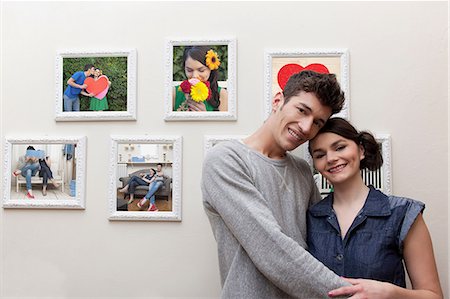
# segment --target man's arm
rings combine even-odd
[[[86,84],[80,85],[75,82],[75,80],[76,80],[73,76],[68,79],[67,84],[73,87],[83,89],[87,88],[87,85]]]
[[[305,293],[314,294],[314,298],[327,298],[327,292],[339,286],[349,285],[312,256],[295,241],[284,233],[266,203],[269,199],[265,199],[253,184],[252,179],[244,161],[230,151],[216,151],[212,149],[205,159],[203,168],[202,189],[206,208],[212,209],[219,214],[224,223],[246,252],[260,272],[279,288],[290,295],[298,297]]]

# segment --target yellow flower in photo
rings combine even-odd
[[[208,98],[209,94],[209,89],[206,84],[201,81],[194,85],[192,85],[190,93],[192,99],[197,102],[201,102],[206,100]]]
[[[209,68],[210,70],[214,70],[218,69],[220,65],[220,61],[217,54],[212,50],[209,50],[206,55],[206,64]]]

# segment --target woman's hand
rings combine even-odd
[[[380,299],[385,299],[392,298],[390,295],[393,286],[392,284],[374,280],[362,279],[358,279],[342,278],[353,285],[339,288],[331,291],[328,294],[331,298],[340,296],[351,295],[350,299],[373,299],[371,298]]]
[[[205,102],[197,102],[191,99],[188,99],[187,102],[189,109],[189,111],[206,111],[206,107],[204,103]]]

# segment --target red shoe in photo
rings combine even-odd
[[[26,195],[28,199],[34,199],[35,198],[34,195],[33,195],[28,192],[27,193]]]
[[[155,212],[159,211],[155,204],[150,204],[149,209],[146,211],[150,211]]]

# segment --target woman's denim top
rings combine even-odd
[[[363,207],[354,220],[343,240],[341,236],[340,229],[333,207],[333,194],[328,195],[325,199],[312,206],[308,211],[308,236],[307,240],[310,253],[338,275],[350,278],[365,278],[389,282],[405,288],[405,273],[403,263],[403,244],[408,232],[418,215],[425,207],[424,203],[410,199],[386,195],[370,186],[369,194]]]

